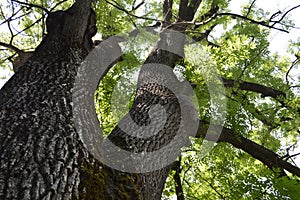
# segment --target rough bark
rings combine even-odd
[[[75,129],[72,114],[72,96],[71,92],[78,67],[88,52],[84,47],[84,42],[91,12],[89,1],[77,1],[68,11],[61,11],[50,14],[47,22],[48,34],[37,48],[34,54],[3,87],[0,92],[0,194],[0,199],[82,199],[90,189],[87,185],[91,178],[90,171],[92,159],[81,143]],[[98,171],[96,163],[93,170]]]
[[[171,77],[167,77],[163,76],[164,72],[160,73],[159,71],[150,71],[146,68],[143,67],[139,75],[139,80],[137,92],[134,103],[128,114],[139,126],[144,126],[150,123],[156,123],[150,121],[149,112],[152,106],[158,104],[164,107],[167,114],[167,119],[163,128],[156,134],[150,137],[143,139],[130,135],[122,131],[119,127],[120,124],[129,124],[125,119],[121,120],[117,126],[107,138],[115,144],[115,145],[123,149],[134,153],[151,152],[158,150],[169,143],[175,136],[178,131],[181,117],[180,116],[180,107],[177,99],[174,93],[167,88],[162,86],[162,82],[174,82],[178,81],[174,75]],[[171,169],[171,165],[167,166],[153,166],[153,168],[162,168],[153,172],[133,174],[126,173],[115,170],[114,177],[131,177],[139,193],[139,199],[160,199],[161,197],[165,181]],[[178,56],[160,49],[158,50],[155,49],[147,59],[145,64],[153,63],[166,65],[173,67]],[[146,164],[149,165],[159,165],[159,163],[164,163],[164,158],[175,153],[173,152],[165,152],[165,156],[158,157]],[[120,187],[119,181],[114,181],[109,183],[111,192],[110,195],[117,194],[116,188]],[[145,79],[152,83],[146,84],[142,83],[144,78]],[[177,150],[180,151],[180,145]],[[112,180],[110,177],[108,180]]]
[[[135,153],[144,152],[151,152],[159,149],[168,144],[172,140],[179,128],[180,117],[180,107],[177,98],[174,93],[167,88],[163,87],[163,83],[171,83],[171,85],[178,85],[180,91],[180,84],[173,72],[167,74],[171,76],[166,76],[158,70],[153,72],[146,67],[141,69],[139,77],[135,100],[132,107],[129,112],[131,116],[139,126],[143,126],[149,123],[149,117],[148,113],[151,106],[158,104],[162,105],[166,111],[167,115],[167,120],[164,127],[154,137],[150,137],[146,139],[139,139],[125,133],[117,126],[108,137],[115,145],[124,149]],[[109,176],[113,175],[115,179],[111,177],[107,178],[109,187],[107,190],[109,194],[116,198],[115,194],[118,194],[118,188],[123,188],[124,177],[128,177],[134,183],[131,187],[129,182],[126,183],[129,185],[125,190],[130,191],[130,188],[137,187],[137,195],[133,198],[144,199],[160,199],[166,179],[173,165],[171,164],[153,172],[132,174],[118,171],[112,169],[113,173],[107,174]],[[162,30],[159,35],[160,39],[147,58],[144,64],[149,64],[154,63],[157,65],[165,65],[174,68],[177,61],[183,57],[179,55],[184,55],[185,36]],[[193,1],[190,6],[186,7],[182,6],[179,11],[181,18],[177,20],[188,20],[192,19],[201,1]],[[155,160],[154,164],[162,162],[164,158],[177,153],[175,152],[165,152],[165,155],[162,155]],[[187,26],[173,26],[173,30],[184,32]],[[178,155],[182,146],[178,145],[177,149]],[[119,124],[126,124],[127,121],[123,119]],[[175,49],[177,53],[168,50],[173,50]],[[151,84],[144,84],[144,82],[148,83],[151,82]],[[191,124],[196,122],[191,120]],[[127,194],[131,194],[132,192],[127,192]],[[186,9],[190,11],[183,11]],[[154,163],[147,163],[150,165]]]

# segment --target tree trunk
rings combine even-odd
[[[48,34],[37,48],[34,54],[19,70],[0,91],[0,161],[0,199],[79,199],[85,194],[84,183],[85,167],[84,163],[88,161],[88,153],[83,147],[76,132],[73,121],[71,104],[72,96],[71,92],[78,67],[87,53],[83,43],[89,23],[89,19],[91,15],[90,2],[78,1],[66,12],[61,11],[50,14],[47,20]]]
[[[91,49],[91,38],[95,33],[94,14],[90,7],[90,2],[85,0],[78,0],[68,11],[59,11],[49,14],[47,21],[47,28],[48,34],[37,48],[33,55],[4,86],[0,92],[0,199],[155,199],[160,199],[165,182],[170,170],[170,165],[160,166],[154,171],[136,173],[122,172],[104,165],[97,160],[84,146],[75,127],[72,106],[72,92],[78,68]],[[156,72],[144,68],[141,73],[139,86],[134,104],[128,115],[130,115],[140,127],[148,123],[150,119],[148,113],[152,105],[157,104],[162,105],[168,114],[166,123],[162,130],[156,135],[147,139],[139,139],[125,133],[117,126],[109,136],[109,140],[117,146],[132,153],[149,152],[157,150],[169,143],[179,128],[180,110],[177,98],[168,88],[161,86],[160,82],[165,78],[169,81],[175,81],[174,77],[158,77]],[[155,48],[145,63],[158,63],[173,67],[179,56],[160,49]],[[163,162],[165,157],[158,157],[156,164]],[[126,119],[122,119],[119,125],[126,124]],[[181,44],[183,48],[184,37]]]

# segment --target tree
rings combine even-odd
[[[271,15],[256,7],[256,1],[244,6],[241,15],[232,13],[228,9],[228,1],[167,0],[149,3],[133,1],[102,1],[96,2],[77,0],[73,5],[66,1],[52,1],[24,2],[12,0],[9,8],[1,8],[1,20],[8,25],[9,36],[5,36],[0,45],[9,49],[1,55],[11,61],[17,52],[19,60],[27,60],[15,67],[16,72],[0,91],[0,199],[160,199],[176,195],[178,199],[233,199],[266,198],[296,199],[298,194],[300,170],[293,160],[298,155],[291,155],[290,151],[297,146],[297,138],[299,134],[299,109],[298,81],[293,81],[290,77],[292,71],[297,65],[299,57],[291,64],[290,59],[271,54],[268,50],[269,42],[267,37],[272,29],[287,33],[293,26],[285,17],[300,6],[293,7],[285,12],[278,12]],[[142,163],[153,170],[133,172],[114,168],[110,164],[115,163],[135,168],[134,157],[112,158],[110,163],[102,163],[84,140],[81,131],[75,123],[85,123],[90,118],[76,119],[75,98],[85,98],[84,92],[76,87],[76,78],[83,68],[87,73],[92,70],[86,58],[96,55],[102,63],[106,59],[114,61],[107,65],[95,94],[96,108],[102,128],[108,137],[101,142],[110,141],[119,148],[134,155],[158,151],[172,143],[182,126],[191,128],[181,134],[176,144],[162,155]],[[111,105],[107,105],[119,77],[136,68],[140,64],[144,64],[140,72],[136,90],[131,102],[129,112],[118,121],[111,114]],[[106,52],[119,52],[126,36],[119,36],[116,43],[106,43],[106,38],[127,31],[129,38],[138,39],[139,30],[132,27],[145,27],[145,34],[156,35],[157,41],[151,50],[130,48],[119,58]],[[224,124],[212,123],[218,121],[215,110],[223,106],[210,100],[212,88],[218,89],[218,80],[225,88],[224,92],[213,90],[227,100],[226,117]],[[146,127],[152,123],[156,129],[162,118],[166,121],[155,134],[145,138],[139,136],[140,132],[130,134],[122,129],[133,121],[140,127]],[[194,107],[189,99],[189,89],[175,77],[173,70],[178,71],[192,86],[197,97],[193,103],[199,103],[197,116],[192,114]],[[35,49],[23,50],[22,45],[15,46],[14,40],[21,41],[20,33],[30,36],[29,44],[33,45],[35,39],[40,38],[41,42]],[[202,147],[205,141],[218,142],[209,154],[201,159]],[[208,69],[214,66],[219,70],[220,76],[215,85],[209,86],[209,78],[216,76]],[[216,28],[221,25],[228,28],[216,39],[210,37]],[[15,33],[13,20],[19,20],[24,29]],[[195,55],[205,58],[209,54],[210,61],[192,62]],[[290,51],[298,56],[298,45],[297,41],[291,45]],[[97,33],[96,26],[104,41],[92,41],[92,37]],[[192,135],[191,145],[183,148],[187,137]],[[160,109],[165,111],[166,117],[152,117],[161,114]],[[10,17],[5,16],[6,10],[11,10]],[[181,149],[181,156],[176,160],[176,155]],[[164,162],[170,157],[175,159],[170,162]],[[153,105],[160,105],[159,109],[154,109]],[[193,129],[195,125],[197,129],[192,136]],[[199,46],[193,46],[193,39]],[[79,82],[85,85],[86,79]],[[83,100],[79,105],[86,106]],[[146,11],[139,11],[143,6]],[[168,83],[175,88],[168,88]],[[136,129],[129,127],[132,132]]]

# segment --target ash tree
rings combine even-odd
[[[242,5],[240,14],[230,11],[230,0],[181,0],[177,1],[169,0],[151,2],[131,0],[122,1],[114,0],[99,1],[85,0],[68,1],[50,0],[26,1],[12,0],[1,3],[1,70],[13,70],[14,74],[0,90],[0,199],[218,199],[297,199],[299,195],[299,186],[300,169],[297,164],[299,131],[299,79],[296,75],[299,58],[299,41],[291,41],[286,51],[290,56],[281,55],[270,50],[269,34],[273,32],[288,34],[298,29],[289,18],[300,6],[296,4],[287,8],[281,7],[278,12],[270,13],[260,8],[257,0]],[[104,136],[91,135],[96,115]],[[93,71],[95,66],[101,71],[99,75]],[[97,83],[96,87],[89,85],[90,81]],[[78,118],[78,106],[82,113]],[[123,97],[129,99],[124,104]],[[78,84],[86,88],[77,88]],[[99,160],[100,154],[106,154]]]

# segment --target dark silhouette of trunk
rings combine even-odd
[[[59,11],[49,14],[47,21],[47,29],[48,33],[34,53],[28,60],[5,85],[0,92],[0,199],[152,199],[160,199],[165,181],[171,169],[170,165],[152,172],[142,173],[126,173],[107,167],[94,158],[83,145],[75,128],[72,110],[72,90],[78,68],[92,47],[91,38],[95,33],[95,25],[94,14],[90,6],[91,2],[84,0],[78,0],[73,6],[66,11]],[[157,137],[153,138],[149,141],[133,138],[125,133],[117,126],[108,137],[116,145],[131,152],[152,151],[158,149],[172,140],[172,135],[178,128],[178,121],[181,117],[176,117],[180,110],[177,100],[172,92],[158,84],[162,80],[156,80],[155,84],[142,85],[137,91],[136,99],[129,113],[141,125],[146,124],[149,117],[147,113],[152,105],[163,100],[165,109],[169,114],[166,125]],[[174,67],[179,56],[169,52],[154,48],[145,63],[158,63]],[[144,70],[140,76],[148,78],[149,72]],[[170,37],[171,43],[178,42]],[[184,38],[181,42],[183,49]],[[139,110],[142,105],[143,110]]]
[[[87,193],[86,185],[89,181],[87,170],[93,165],[89,163],[92,159],[81,143],[75,129],[72,117],[72,109],[71,105],[72,97],[71,92],[78,67],[88,52],[84,47],[86,32],[90,26],[89,21],[91,14],[90,1],[78,1],[66,12],[60,11],[49,14],[47,21],[48,34],[37,48],[34,54],[3,87],[0,92],[0,199],[79,199]]]

